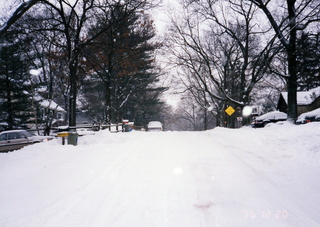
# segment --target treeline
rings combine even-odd
[[[155,51],[162,45],[155,41],[155,28],[152,20],[147,12],[155,4],[144,0],[130,0],[122,1],[106,0],[102,1],[88,0],[82,0],[71,2],[65,0],[45,1],[27,1],[34,6],[21,4],[28,10],[7,29],[0,41],[0,115],[1,121],[7,123],[8,128],[15,128],[34,120],[49,127],[54,117],[48,112],[39,116],[39,104],[40,99],[53,100],[67,111],[68,121],[69,126],[75,126],[77,111],[85,112],[95,123],[103,123],[118,122],[122,119],[129,119],[139,125],[144,125],[152,119],[160,119],[163,104],[160,100],[160,96],[167,88],[157,85],[161,71],[155,61]],[[37,69],[37,73],[29,73],[33,69]],[[10,21],[15,15],[11,18],[2,20]]]
[[[320,4],[318,0],[269,1],[257,0],[199,0],[180,0],[181,9],[175,4],[174,11],[166,15],[172,20],[163,43],[154,43],[155,32],[153,22],[146,12],[155,5],[155,1],[139,0],[79,0],[72,3],[66,0],[26,0],[4,24],[0,29],[2,55],[8,57],[8,51],[15,50],[17,54],[12,53],[10,62],[19,67],[10,69],[2,63],[1,80],[7,78],[1,85],[3,89],[1,95],[11,95],[15,92],[24,91],[11,100],[28,100],[35,95],[35,89],[41,86],[42,97],[51,100],[55,100],[67,110],[69,126],[76,125],[76,112],[79,107],[98,122],[112,122],[126,118],[142,125],[152,119],[164,120],[167,126],[171,125],[190,130],[203,130],[217,126],[236,127],[243,107],[247,105],[254,105],[262,108],[256,112],[266,112],[275,108],[276,101],[281,91],[288,91],[288,117],[291,122],[297,119],[297,91],[309,90],[320,85],[319,66],[320,49],[319,40]],[[172,70],[167,74],[174,74],[174,93],[180,93],[182,100],[173,115],[162,115],[163,111],[169,112],[168,107],[161,103],[159,97],[166,88],[157,86],[161,69],[157,67],[154,56],[155,50],[161,47]],[[19,111],[12,111],[17,105],[8,103],[9,97],[0,97],[2,115],[12,112],[12,122]],[[38,99],[32,99],[34,103],[23,108],[29,108],[28,113],[34,112]],[[31,69],[42,69],[38,76],[30,76],[27,71]],[[230,105],[236,110],[231,117],[224,112]],[[8,91],[10,81],[14,81],[16,87]]]

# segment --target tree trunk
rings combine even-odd
[[[112,107],[111,100],[111,90],[110,85],[111,87],[110,79],[111,79],[109,76],[109,80],[106,84],[105,97],[106,110],[106,114],[105,119],[106,119],[106,123],[111,123],[111,105]]]
[[[208,122],[207,109],[204,109],[204,130],[206,131],[208,128]]]
[[[72,61],[70,67],[70,89],[69,108],[69,126],[76,126],[76,109],[77,91],[77,68],[76,65],[78,64]]]
[[[297,74],[296,67],[297,63],[296,58],[296,19],[295,0],[287,0],[289,19],[290,36],[288,45],[286,49],[287,49],[287,53],[288,65],[289,76],[287,81],[288,99],[288,113],[287,111],[289,121],[294,122],[297,118],[298,115],[297,110]]]
[[[263,10],[281,43],[285,49],[287,54],[288,70],[289,74],[286,80],[287,84],[288,98],[288,108],[287,112],[288,116],[288,121],[293,122],[296,120],[298,115],[297,110],[297,74],[296,65],[297,61],[296,56],[296,42],[297,36],[296,15],[297,13],[295,7],[296,0],[287,0],[287,4],[289,27],[289,40],[286,39],[284,35],[285,31],[281,31],[280,25],[278,25],[271,13],[267,8],[266,4],[261,0],[250,0],[255,4]]]

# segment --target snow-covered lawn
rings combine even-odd
[[[79,146],[61,145],[59,140],[34,145],[9,153],[0,153],[0,227],[58,227],[121,227],[201,227],[218,227],[264,226],[269,227],[320,226],[320,122],[297,126],[285,123],[283,125],[274,125],[260,129],[245,128],[239,129],[218,128],[204,132],[146,132],[112,133],[101,131],[94,135],[89,135],[79,138]]]

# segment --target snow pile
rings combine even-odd
[[[103,130],[95,134],[79,137],[78,146],[61,145],[61,138],[45,143],[36,144],[11,153],[0,153],[0,227],[22,226],[27,227],[83,226],[138,227],[163,226],[170,227],[219,226],[223,227],[244,226],[279,226],[283,227],[302,226],[320,226],[320,183],[317,179],[320,173],[320,123],[312,123],[298,126],[283,122],[279,124],[270,124],[267,128],[255,129],[248,127],[240,129],[217,128],[206,132],[146,132],[112,133]]]

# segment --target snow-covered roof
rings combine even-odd
[[[319,87],[312,89],[308,91],[303,91],[297,92],[297,104],[300,105],[307,105],[311,104],[314,100],[320,96],[320,87]],[[286,103],[288,103],[288,92],[281,92],[282,95]]]
[[[34,97],[35,100],[39,101],[41,107],[51,109],[51,110],[55,110],[59,112],[67,112],[64,109],[55,102],[52,100],[44,99],[41,95],[37,94]]]
[[[42,100],[40,104],[42,107],[47,108],[53,110],[55,110],[59,112],[67,112],[55,102],[51,100]]]

